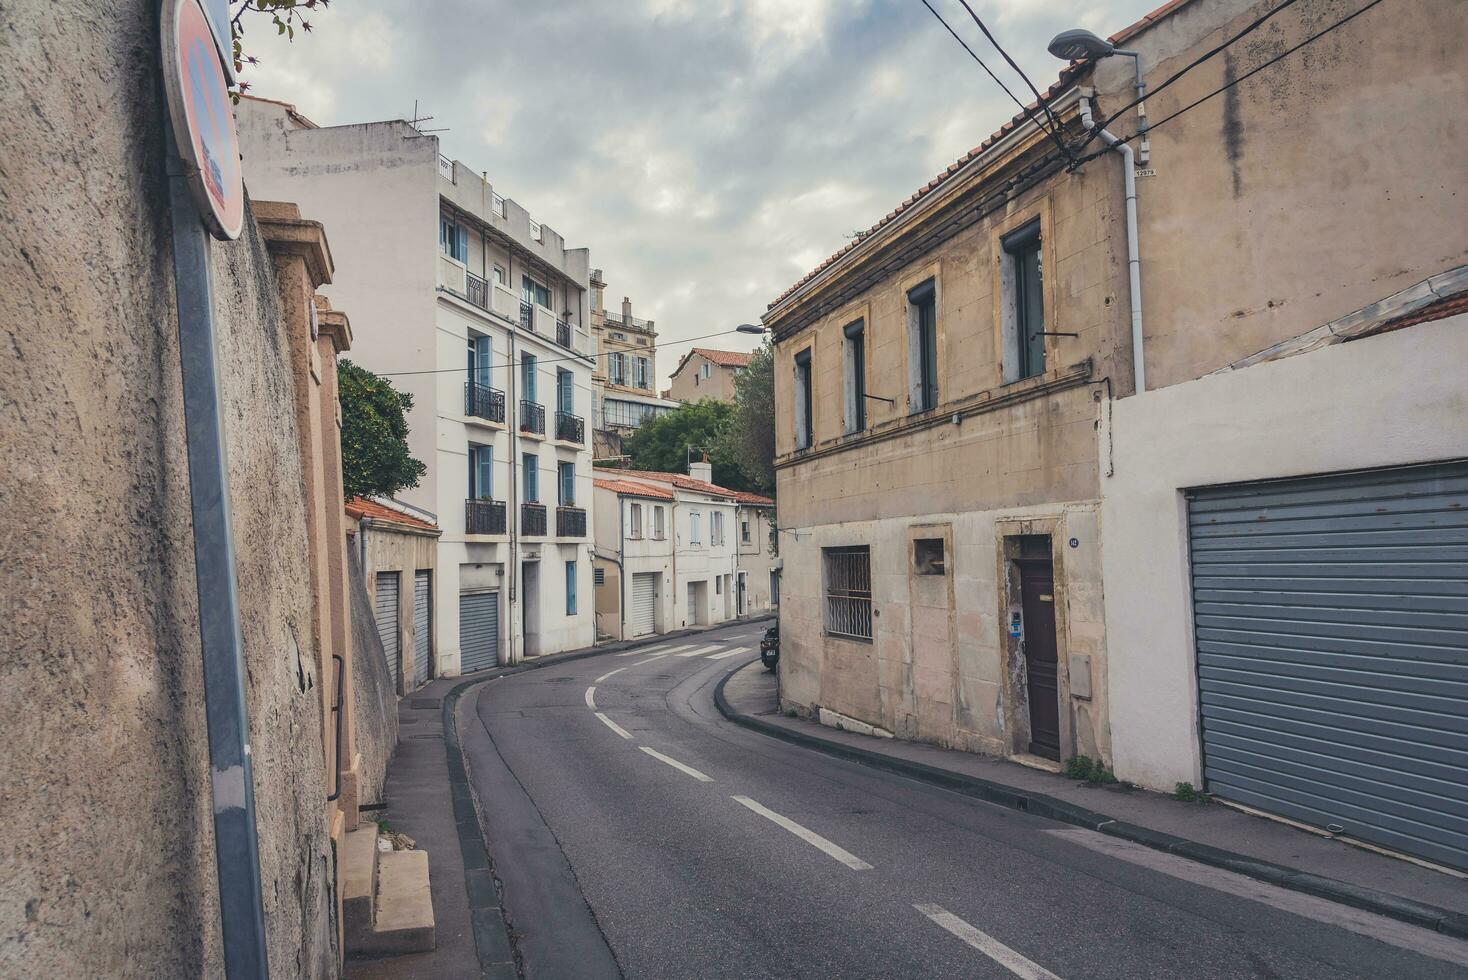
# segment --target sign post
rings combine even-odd
[[[223,240],[237,239],[244,225],[244,193],[234,121],[223,68],[199,0],[163,0],[161,26],[165,92],[170,118],[165,128],[183,393],[218,884],[225,968],[229,980],[269,978],[245,692],[246,687],[231,518],[227,450],[221,406],[209,261],[208,231]]]

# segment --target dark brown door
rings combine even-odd
[[[1022,558],[1017,560],[1020,571],[1023,626],[1022,640],[1027,670],[1027,687],[1030,721],[1030,753],[1059,761],[1060,751],[1057,647],[1054,605],[1053,567],[1050,558]]]

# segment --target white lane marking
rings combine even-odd
[[[633,736],[614,722],[606,715],[602,712],[598,711],[594,714],[598,719],[616,733],[625,739],[632,739]]]
[[[587,706],[594,711],[596,710],[596,705],[594,699],[595,685],[588,687],[585,693],[585,701]]]
[[[712,778],[699,771],[646,746],[638,746],[643,752],[700,781],[707,782],[713,782]]]
[[[618,657],[627,657],[656,652],[658,655],[662,655],[688,649],[688,644],[681,644],[668,647],[657,646],[641,647],[614,655]]]
[[[680,652],[675,655],[681,658],[688,658],[700,656],[714,651],[720,648],[721,644],[712,644],[693,648],[684,652]]]
[[[711,660],[719,660],[738,655],[749,651],[742,649],[736,649],[730,651],[714,654],[705,658]]]
[[[930,904],[915,904],[914,908],[932,921],[970,946],[979,951],[1024,980],[1060,980],[1057,976],[1002,943],[939,906]]]
[[[667,654],[658,654],[630,665],[632,667],[638,666],[665,658]]]
[[[1178,855],[1158,851],[1146,846],[1081,828],[1064,828],[1045,832],[1118,859],[1123,860],[1187,881],[1376,939],[1382,942],[1438,959],[1468,967],[1468,943],[1400,921],[1259,881],[1237,873],[1196,862]]]
[[[872,866],[825,838],[795,822],[765,807],[751,798],[735,795],[732,799],[804,840],[853,870],[870,870]]]
[[[611,677],[628,668],[624,667],[615,669],[597,678],[594,683],[599,684]]]

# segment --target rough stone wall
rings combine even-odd
[[[47,4],[8,4],[0,20],[0,374],[0,504],[9,516],[0,535],[0,772],[0,976],[200,977],[222,975],[200,659],[159,89],[157,6],[150,0],[56,0]],[[271,971],[276,976],[328,976],[336,970],[316,672],[309,644],[310,602],[293,384],[270,260],[251,221],[242,241],[212,246],[250,718]]]
[[[349,579],[351,632],[353,645],[352,669],[357,749],[360,757],[359,780],[359,796],[361,804],[381,802],[388,763],[398,738],[397,696],[393,688],[355,540],[348,540]]]

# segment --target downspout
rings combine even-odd
[[[509,603],[510,621],[507,633],[507,662],[512,665],[519,662],[514,655],[514,640],[517,623],[523,623],[523,616],[517,614],[517,593],[519,557],[518,538],[518,522],[519,512],[517,471],[519,452],[518,434],[519,418],[519,407],[516,395],[517,365],[515,327],[508,329],[509,343],[508,386],[509,392],[507,410],[509,444],[510,506],[507,516],[507,528],[509,532],[508,564],[509,568]],[[512,271],[513,261],[512,255],[509,261]]]
[[[1131,312],[1131,336],[1135,393],[1146,392],[1143,341],[1143,329],[1137,213],[1136,206],[1137,197],[1134,157],[1132,147],[1105,129],[1100,129],[1097,134],[1107,145],[1121,154],[1124,170],[1124,181]],[[1089,131],[1093,125],[1090,97],[1083,97],[1078,101],[1083,126]]]

